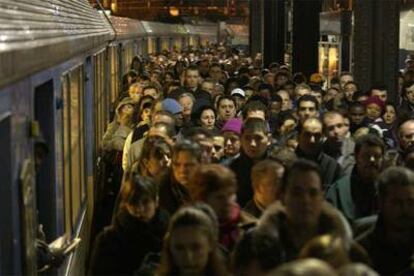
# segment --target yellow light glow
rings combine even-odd
[[[179,16],[180,12],[178,8],[174,7],[170,7],[169,11],[170,15],[175,17],[178,16]]]

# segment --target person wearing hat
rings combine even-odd
[[[237,106],[237,110],[240,111],[244,105],[246,101],[245,92],[245,91],[239,88],[236,88],[231,91],[231,94],[230,94],[235,101]]]
[[[378,122],[382,122],[382,120],[381,116],[383,113],[385,106],[383,101],[379,98],[375,96],[370,96],[372,97],[368,97],[368,98],[364,103],[366,110],[366,116],[371,123]]]
[[[320,86],[322,88],[324,81],[323,77],[322,75],[318,73],[315,73],[311,75],[310,79],[310,83]]]
[[[224,158],[221,164],[227,166],[240,155],[240,151],[241,145],[240,140],[242,124],[242,120],[239,118],[234,118],[227,121],[221,130],[221,132],[224,138]]]

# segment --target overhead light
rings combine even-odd
[[[170,15],[174,17],[179,16],[180,12],[178,8],[173,6],[169,8],[169,11]]]

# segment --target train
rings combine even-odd
[[[80,238],[81,243],[52,274],[63,275],[84,275],[89,246],[89,238],[92,220],[94,199],[94,179],[96,175],[96,164],[102,137],[109,122],[110,107],[120,93],[122,76],[128,71],[131,62],[135,55],[143,56],[166,49],[183,49],[189,46],[197,47],[209,43],[217,43],[218,26],[214,24],[204,25],[176,24],[142,21],[108,15],[93,8],[87,0],[1,0],[0,5],[0,139],[1,143],[0,176],[1,185],[0,200],[0,275],[37,275],[36,250],[35,246],[39,223],[43,225],[46,241],[50,242],[65,234],[69,239]],[[33,145],[40,139],[47,143],[47,154],[41,167],[37,169]],[[247,35],[234,25],[228,32],[230,39],[246,45],[248,40]]]

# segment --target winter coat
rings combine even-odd
[[[168,215],[162,211],[158,211],[150,222],[144,222],[132,216],[127,211],[123,210],[118,213],[114,223],[106,228],[96,237],[92,252],[90,266],[90,275],[132,275],[135,270],[138,269],[146,254],[150,252],[160,252],[164,235],[168,224]]]
[[[352,169],[355,164],[355,160],[354,153],[355,142],[350,138],[346,138],[342,141],[337,144],[329,143],[327,140],[323,145],[323,152],[331,157],[337,161],[341,167],[344,174],[351,173]]]
[[[315,156],[308,156],[298,147],[296,150],[296,155],[300,158],[304,158],[319,164],[322,174],[323,182],[323,186],[325,191],[336,181],[343,175],[342,169],[336,160],[321,151]]]
[[[295,244],[289,234],[287,223],[287,217],[285,207],[279,202],[274,203],[266,209],[258,223],[258,227],[256,231],[260,231],[262,233],[267,233],[272,236],[278,236],[281,244],[281,251],[279,255],[284,256],[285,260],[283,261],[290,261],[296,259],[298,256],[300,251],[304,244],[298,247]],[[319,221],[318,231],[317,235],[331,234],[336,235],[344,239],[345,243],[350,245],[352,241],[352,230],[345,218],[341,214],[341,213],[326,202],[324,203]]]
[[[368,253],[372,261],[374,269],[382,275],[414,275],[414,270],[411,264],[414,251],[407,243],[406,247],[399,245],[391,244],[386,236],[384,223],[381,214],[376,221],[372,221],[368,230],[360,236],[356,237],[356,241],[360,243]]]
[[[240,206],[245,206],[249,200],[253,197],[253,190],[251,180],[251,170],[255,163],[255,161],[247,156],[244,152],[241,152],[239,157],[234,160],[230,165],[229,168],[236,174],[238,186],[237,193],[237,200]],[[267,154],[266,154],[260,159],[262,160],[266,158]]]
[[[326,197],[327,201],[340,210],[347,219],[352,222],[355,220],[375,214],[377,210],[375,192],[373,184],[369,198],[361,198],[360,202],[369,204],[368,207],[360,205],[355,197],[359,190],[363,184],[357,175],[355,167],[352,171],[352,173],[343,177],[333,184],[327,192]]]
[[[263,208],[262,210],[259,206],[258,207],[254,199],[252,199],[245,205],[246,206],[242,209],[246,212],[257,218],[260,218],[263,212]]]
[[[231,218],[225,221],[221,220],[219,222],[219,242],[221,246],[227,250],[227,252],[232,252],[233,248],[237,243],[242,235],[245,229],[254,226],[258,220],[256,218],[240,209],[240,208],[236,203],[232,210]]]
[[[140,152],[134,151],[130,153],[132,145],[143,139],[150,127],[148,124],[141,124],[136,127],[127,137],[124,144],[123,150],[122,163],[122,167],[124,171],[128,170],[131,165],[133,164],[132,160],[138,160],[142,149],[138,149],[139,151]],[[130,154],[135,155],[132,157],[130,157]]]
[[[171,172],[167,176],[164,181],[161,182],[159,189],[159,198],[160,208],[167,211],[171,215],[175,213],[180,207],[187,203],[191,202],[190,196],[187,188],[182,185],[178,183],[173,179],[172,172]]]
[[[128,134],[132,131],[133,125],[131,119],[131,124],[123,126],[120,125],[118,121],[120,114],[121,107],[127,104],[135,105],[134,104],[131,98],[124,98],[118,105],[116,109],[116,114],[114,120],[109,124],[107,129],[103,137],[102,144],[103,149],[109,151],[111,150],[122,151]]]

